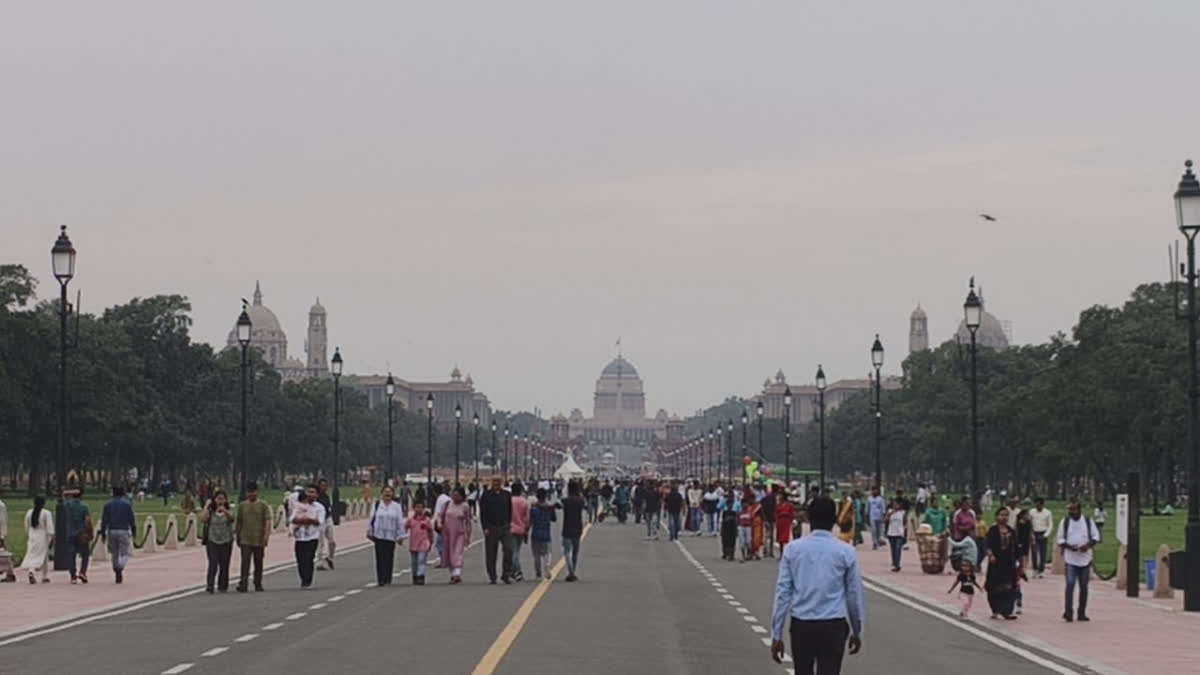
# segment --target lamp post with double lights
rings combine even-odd
[[[385,485],[394,485],[396,477],[394,458],[394,444],[393,437],[394,415],[394,406],[395,384],[393,376],[389,372],[385,385],[385,391],[388,401],[388,480],[385,480]]]
[[[1187,257],[1185,276],[1188,291],[1186,310],[1181,318],[1187,321],[1189,384],[1189,425],[1190,467],[1188,485],[1188,517],[1185,529],[1184,594],[1184,610],[1189,611],[1200,611],[1200,380],[1197,369],[1197,323],[1200,319],[1196,289],[1198,281],[1195,241],[1200,229],[1200,184],[1192,170],[1193,163],[1190,159],[1185,162],[1185,170],[1174,196],[1178,227],[1185,237]]]
[[[877,333],[871,349],[871,357],[875,375],[874,389],[875,399],[874,411],[875,415],[875,487],[882,491],[881,446],[881,385],[880,374],[884,359],[884,349]]]
[[[63,225],[51,251],[53,273],[60,286],[59,317],[60,321],[59,388],[56,442],[56,505],[55,552],[66,552],[71,546],[67,536],[67,517],[64,493],[68,461],[67,456],[69,413],[68,409],[67,384],[68,315],[69,311],[67,288],[74,275],[76,251],[67,234],[67,227]],[[54,570],[70,570],[74,563],[66,555],[55,554]]]
[[[973,276],[970,281],[968,295],[964,303],[964,321],[970,335],[970,357],[971,365],[970,388],[971,437],[972,447],[972,465],[971,494],[974,504],[978,505],[981,494],[980,473],[980,454],[978,428],[977,332],[981,324],[982,316],[982,303],[975,291]]]
[[[431,391],[426,397],[427,421],[427,498],[432,498],[433,482],[433,464],[434,460],[433,445],[433,440],[434,432],[433,428],[434,412],[434,397]]]
[[[819,431],[819,449],[820,461],[819,466],[821,491],[825,490],[826,480],[826,457],[825,434],[825,402],[824,393],[827,386],[826,376],[823,371],[823,367],[819,364],[816,376],[816,387],[818,391]]]
[[[454,458],[455,462],[454,473],[454,487],[460,486],[460,464],[461,424],[462,410],[460,404],[456,403],[454,411],[455,421],[455,454]]]
[[[340,416],[341,410],[340,387],[340,378],[343,368],[343,361],[339,348],[335,347],[335,351],[331,361],[331,373],[334,379],[334,428],[332,473],[331,477],[332,485],[332,517],[335,525],[340,524],[339,456],[340,452]]]
[[[243,301],[242,310],[236,323],[237,340],[241,350],[240,373],[240,402],[241,406],[240,417],[241,480],[239,486],[240,501],[245,500],[246,486],[248,478],[248,385],[249,347],[251,339],[251,333],[252,323],[248,313],[247,305]]]
[[[791,427],[791,417],[792,395],[790,386],[786,386],[783,401],[783,413],[782,420],[783,432],[785,440],[785,489],[790,491],[791,487],[790,475],[791,455],[790,445]]]

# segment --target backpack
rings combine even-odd
[[[1089,545],[1094,548],[1096,544],[1100,543],[1101,539],[1093,539],[1092,534],[1094,527],[1092,519],[1085,515],[1081,515],[1082,519],[1085,521],[1085,525],[1087,529],[1088,541]],[[1060,522],[1059,533],[1066,533],[1066,528],[1069,516],[1063,518]],[[1099,533],[1098,527],[1095,532]]]

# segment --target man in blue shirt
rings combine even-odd
[[[818,675],[839,674],[848,635],[850,655],[860,651],[864,616],[862,582],[855,553],[851,546],[835,538],[830,532],[836,520],[836,507],[830,497],[815,498],[807,510],[813,533],[786,545],[781,559],[772,618],[772,659],[781,664],[785,649],[783,634],[786,619],[791,615],[790,632],[796,674],[811,675],[815,664]]]

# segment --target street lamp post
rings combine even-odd
[[[339,474],[340,434],[340,414],[341,410],[340,391],[340,377],[342,373],[343,363],[339,348],[335,347],[335,352],[331,361],[331,373],[334,379],[334,425],[332,481],[332,517],[335,525],[340,523],[339,503],[340,505]]]
[[[727,477],[731,485],[735,485],[735,466],[733,454],[733,434],[734,424],[732,420],[727,420],[727,441],[726,446],[728,466],[728,473]]]
[[[454,414],[455,416],[455,456],[454,479],[454,486],[457,487],[461,484],[459,475],[460,465],[461,426],[462,409],[460,405],[456,403]]]
[[[968,295],[964,303],[965,324],[970,334],[970,357],[971,365],[970,388],[971,437],[972,447],[972,464],[971,493],[974,504],[978,505],[981,494],[980,471],[980,453],[978,431],[978,420],[977,331],[981,324],[982,312],[982,303],[975,291],[973,276],[970,282]]]
[[[490,453],[490,457],[493,475],[495,475],[498,461],[497,456],[497,423],[493,420],[490,425],[491,438]],[[477,489],[483,489],[477,483]]]
[[[816,385],[818,392],[819,422],[819,446],[820,462],[819,466],[820,476],[820,489],[823,493],[826,483],[826,457],[825,434],[825,407],[824,392],[827,386],[826,376],[823,371],[823,367],[819,364],[816,376]]]
[[[433,480],[433,418],[434,398],[432,392],[429,392],[426,399],[427,417],[427,498],[432,500]]]
[[[874,385],[875,403],[874,407],[875,417],[875,487],[882,491],[881,444],[881,388],[880,373],[884,360],[884,349],[877,333],[871,351],[871,357],[875,372]]]
[[[1185,162],[1186,170],[1181,179],[1174,197],[1178,226],[1186,239],[1187,258],[1186,277],[1188,292],[1187,309],[1184,317],[1188,325],[1189,403],[1189,440],[1191,452],[1188,488],[1188,518],[1185,530],[1184,597],[1184,610],[1189,611],[1200,611],[1200,381],[1197,370],[1197,323],[1200,319],[1196,290],[1197,282],[1195,239],[1200,230],[1200,182],[1193,173],[1191,159]]]
[[[246,304],[243,302],[242,310],[238,318],[236,325],[237,340],[241,348],[241,360],[240,367],[241,385],[240,398],[241,408],[240,431],[241,469],[241,478],[239,490],[240,501],[245,499],[246,485],[248,478],[248,453],[247,430],[248,406],[247,402],[248,392],[248,349],[250,344],[252,323],[248,313]]]
[[[758,432],[758,453],[764,462],[766,459],[765,451],[763,443],[763,436],[764,406],[762,400],[760,399],[757,404],[756,409]]]
[[[509,444],[510,436],[510,428],[507,423],[504,430],[504,444],[502,468],[502,478],[503,482],[507,483],[511,464],[510,459],[510,448]]]
[[[68,343],[67,336],[68,310],[67,287],[74,275],[76,252],[63,224],[51,251],[53,274],[60,284],[60,296],[59,317],[60,321],[59,386],[56,444],[56,483],[57,487],[54,570],[72,569],[72,562],[65,553],[71,545],[67,538],[67,513],[63,495],[67,470],[68,426],[69,422],[67,388],[67,355]]]
[[[394,442],[393,437],[395,384],[393,376],[389,373],[385,385],[385,391],[388,401],[388,479],[394,484],[396,477],[394,459]],[[389,484],[388,480],[385,480],[385,485]]]
[[[783,413],[782,420],[783,432],[785,440],[785,489],[790,491],[791,484],[790,479],[791,452],[790,447],[791,425],[791,416],[792,394],[789,386],[786,386],[783,401]]]
[[[706,481],[712,479],[719,482],[720,478],[719,471],[715,471],[715,463],[716,453],[714,446],[715,430],[709,429],[707,436],[707,442],[705,446],[705,463]]]
[[[472,419],[474,430],[474,437],[473,441],[474,449],[474,478],[473,482],[477,490],[479,485],[479,443],[480,421],[478,413],[474,413]]]

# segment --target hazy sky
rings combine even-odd
[[[978,275],[992,312],[1013,322],[1017,342],[1037,341],[1072,326],[1082,307],[1122,302],[1134,285],[1167,274],[1166,248],[1175,236],[1171,197],[1185,157],[1200,153],[1196,2],[824,3],[766,2],[155,2],[7,3],[0,21],[0,185],[1,260],[29,265],[53,294],[48,252],[60,223],[68,224],[79,252],[77,281],[86,311],[154,293],[183,293],[193,301],[196,338],[221,344],[257,278],[300,356],[308,308],[318,294],[329,311],[330,342],[343,348],[347,371],[445,379],[456,362],[500,408],[591,409],[591,391],[618,338],[646,381],[648,406],[686,414],[729,393],[753,394],[777,368],[806,383],[822,361],[831,379],[865,375],[874,332],[880,332],[894,372],[906,352],[909,312],[922,302],[936,343],[949,336],[959,320],[968,276]],[[981,210],[1001,219],[984,225]]]

